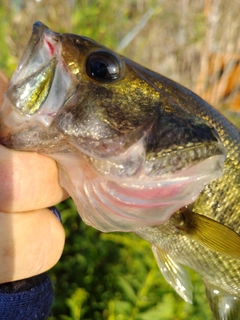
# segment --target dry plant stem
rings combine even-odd
[[[4,93],[7,89],[7,88],[9,81],[6,76],[5,76],[1,70],[0,71],[0,106],[2,105],[4,97]]]

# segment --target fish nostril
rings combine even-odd
[[[56,42],[59,42],[60,38],[60,36],[53,36],[53,40]]]

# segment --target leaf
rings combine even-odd
[[[109,308],[108,312],[109,312],[108,320],[113,320],[118,319],[116,320],[124,319],[128,319],[129,315],[130,313],[131,315],[132,305],[130,302],[117,300],[113,300],[109,302]]]
[[[84,303],[88,296],[88,294],[85,290],[81,288],[77,288],[73,294],[72,294],[71,298],[67,299],[66,303],[70,309],[71,313],[71,319],[74,320],[79,320],[81,316],[81,312],[83,303]]]
[[[137,317],[136,320],[171,320],[175,318],[174,302],[175,302],[172,294],[166,294],[168,295],[164,295],[164,297],[163,301],[158,303],[155,307],[145,312],[140,313]]]
[[[121,288],[125,295],[127,299],[131,301],[134,305],[136,302],[136,300],[137,298],[134,290],[130,284],[123,276],[119,276],[117,282],[120,288]]]

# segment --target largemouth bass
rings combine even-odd
[[[185,301],[191,302],[192,296],[191,280],[182,265],[194,268],[203,278],[214,319],[240,320],[240,198],[239,194],[240,180],[239,168],[240,152],[240,131],[202,99],[177,83],[151,71],[95,42],[88,38],[71,34],[60,34],[52,31],[40,22],[35,22],[32,35],[9,85],[1,113],[1,124],[0,143],[16,150],[40,152],[53,158],[58,162],[61,184],[72,197],[83,220],[88,224],[104,232],[115,231],[132,231],[150,242],[159,267],[166,279]]]

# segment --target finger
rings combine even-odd
[[[21,212],[39,209],[52,206],[60,202],[68,197],[66,191],[59,185],[58,176],[58,169],[55,161],[45,156],[34,153],[23,152],[19,152],[0,146],[0,211],[9,212]]]
[[[0,232],[1,236],[0,245],[0,259],[1,263],[0,268],[0,283],[3,283],[28,278],[46,271],[56,264],[60,257],[63,249],[65,236],[64,235],[64,230],[61,224],[52,212],[46,208],[41,210],[24,213],[0,213]]]

